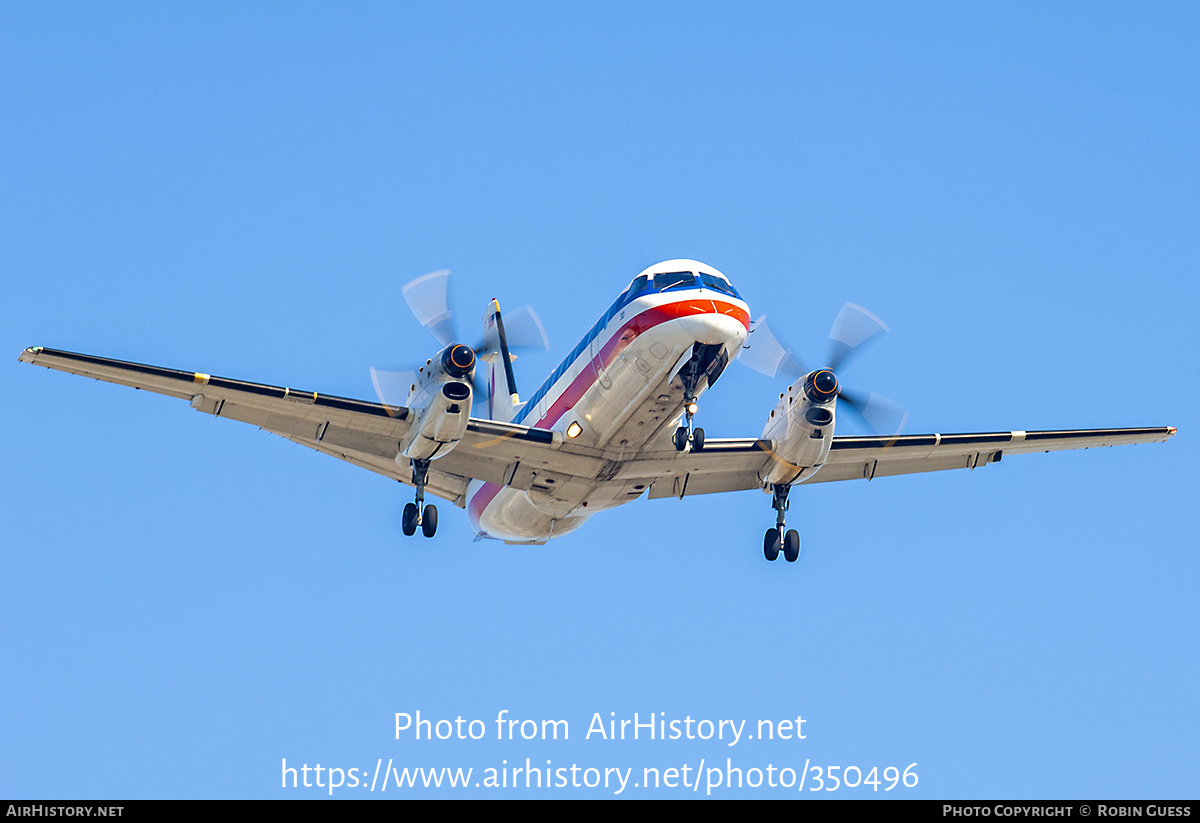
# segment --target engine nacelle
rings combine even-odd
[[[401,442],[397,462],[401,457],[419,460],[434,459],[449,453],[465,434],[472,404],[472,383],[475,361],[474,351],[468,346],[457,344],[446,348],[422,367],[406,404],[413,416],[413,421],[405,440]]]
[[[788,387],[771,413],[761,437],[774,442],[773,459],[761,479],[765,488],[777,484],[791,484],[807,479],[817,472],[828,457],[833,437],[838,384],[833,372],[825,368],[808,374],[801,380]]]

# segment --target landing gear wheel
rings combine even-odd
[[[402,528],[403,532],[406,536],[410,536],[414,535],[418,524],[419,514],[419,510],[415,503],[409,503],[404,506],[402,521]]]
[[[688,430],[682,426],[676,429],[674,436],[674,443],[676,450],[681,452],[685,450],[688,442]]]
[[[437,510],[435,505],[431,504],[425,507],[421,525],[423,535],[427,538],[433,537],[436,531],[437,525]]]
[[[764,540],[764,555],[768,561],[775,561],[779,555],[781,546],[779,529],[767,529]]]
[[[795,562],[798,558],[800,551],[800,538],[796,530],[788,530],[783,541],[783,550],[785,558],[788,562]]]
[[[699,451],[703,449],[705,436],[703,428],[695,428],[693,434],[692,445],[693,451]]]

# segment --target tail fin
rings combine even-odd
[[[476,371],[484,384],[482,388],[487,401],[487,414],[489,419],[510,422],[521,406],[518,394],[502,318],[497,300],[493,299],[488,304],[483,315],[485,347],[486,354],[480,356],[481,364],[485,367]]]

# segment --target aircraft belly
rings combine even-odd
[[[491,484],[472,483],[470,496],[495,494],[479,512],[476,528],[488,537],[515,543],[532,543],[539,544],[577,529],[590,517],[590,513],[556,517],[547,514],[534,505],[524,491],[508,487],[497,487]]]

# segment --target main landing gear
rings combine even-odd
[[[774,484],[772,488],[773,494],[773,505],[777,514],[777,520],[776,527],[767,530],[764,540],[764,555],[768,561],[776,560],[782,548],[785,559],[789,562],[795,562],[798,558],[800,550],[800,539],[797,530],[788,530],[784,534],[785,520],[785,513],[788,508],[788,497],[790,490],[790,484]]]
[[[435,504],[426,505],[422,514],[422,506],[424,499],[424,492],[430,460],[420,460],[411,460],[413,483],[416,489],[415,502],[406,504],[403,511],[402,522],[403,533],[407,536],[412,536],[419,525],[425,537],[433,537],[437,528],[437,510]]]
[[[695,398],[695,392],[701,373],[698,361],[694,357],[680,373],[680,377],[683,382],[684,388],[685,425],[676,429],[674,436],[674,444],[677,451],[684,451],[690,441],[692,451],[699,451],[703,449],[704,443],[704,430],[700,428],[693,428],[693,419],[698,407]]]

